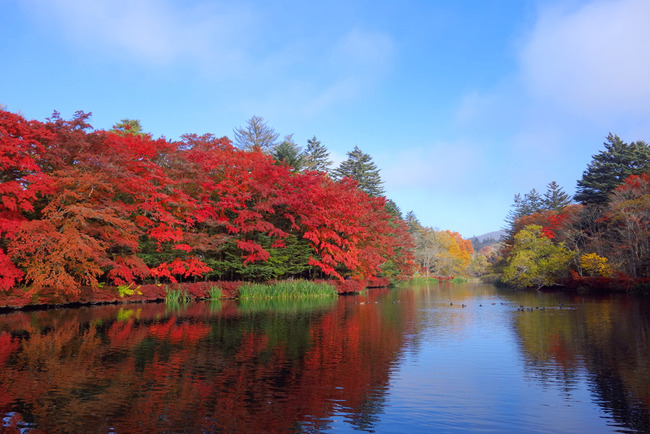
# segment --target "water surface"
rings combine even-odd
[[[186,305],[140,304],[0,314],[0,416],[3,420],[0,432],[217,432],[513,432],[650,432],[650,304],[647,299],[624,296],[585,296],[556,293],[501,291],[490,285],[442,285],[371,291],[364,295],[325,299],[288,301],[196,303]]]

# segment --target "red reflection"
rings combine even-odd
[[[208,431],[284,432],[297,430],[304,423],[317,427],[338,411],[365,413],[374,391],[386,390],[392,365],[403,342],[404,331],[399,324],[386,322],[374,303],[358,307],[351,299],[341,298],[330,311],[307,315],[263,313],[253,317],[238,314],[233,303],[225,303],[216,314],[208,303],[192,305],[189,309],[181,308],[168,317],[164,314],[169,307],[161,304],[139,305],[135,307],[103,306],[97,308],[0,316],[0,330],[13,330],[16,336],[0,331],[0,414],[14,413],[45,431],[79,432],[83,431],[154,432],[193,429]],[[393,305],[394,317],[402,317],[410,304]]]

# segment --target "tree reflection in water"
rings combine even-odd
[[[532,376],[543,382],[555,382],[564,385],[567,394],[571,393],[581,373],[586,373],[595,401],[622,426],[640,432],[650,432],[650,301],[645,298],[622,295],[596,296],[585,296],[575,295],[568,298],[555,294],[548,294],[546,298],[551,306],[557,306],[564,301],[563,305],[570,306],[544,312],[522,312],[515,320],[515,326]]]
[[[281,432],[396,429],[410,417],[419,418],[421,430],[432,427],[457,429],[459,421],[478,427],[543,426],[548,401],[558,409],[575,404],[586,388],[592,393],[588,405],[603,408],[605,429],[650,431],[650,301],[626,296],[588,296],[500,291],[490,285],[442,285],[424,289],[377,290],[360,297],[284,301],[199,303],[184,305],[142,304],[0,314],[0,413],[5,425],[0,432],[18,432],[21,427],[37,432],[145,432],[177,431],[230,432]],[[483,333],[506,350],[513,335],[512,354],[498,355],[510,367],[522,366],[523,372],[505,372],[497,366],[481,367],[496,352],[471,336]],[[527,403],[526,414],[512,414],[512,398],[525,389],[527,398],[540,401]],[[501,422],[495,416],[467,422],[472,417],[486,417],[484,412],[466,413],[468,406],[480,405],[510,417]],[[398,388],[408,385],[436,386],[429,396],[418,396]],[[488,404],[490,390],[480,390],[481,384],[498,384],[499,398]],[[404,362],[408,358],[433,363],[413,372]],[[518,306],[545,306],[545,310],[519,311]],[[412,405],[418,405],[412,414],[397,414]],[[469,366],[481,370],[475,373],[461,372]],[[415,399],[399,407],[398,399]],[[427,352],[433,359],[416,358]],[[462,347],[478,343],[478,348]]]
[[[245,303],[223,302],[219,310],[207,303],[171,307],[161,304],[99,307],[10,314],[0,317],[0,412],[17,414],[43,431],[94,432],[210,431],[285,432],[309,428],[319,430],[327,429],[334,413],[341,411],[350,415],[351,423],[365,429],[371,428],[387,387],[390,367],[402,346],[403,327],[382,321],[381,311],[371,306],[361,310],[351,297],[337,300],[301,300],[290,302]],[[396,307],[393,317],[403,317]]]

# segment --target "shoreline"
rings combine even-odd
[[[151,284],[123,287],[105,286],[101,288],[82,287],[77,294],[60,294],[51,289],[46,289],[37,293],[33,293],[23,288],[14,288],[0,295],[0,314],[16,311],[32,311],[62,308],[72,308],[99,305],[122,304],[153,303],[164,302],[169,291],[182,291],[193,301],[203,301],[212,299],[209,294],[212,288],[219,288],[221,292],[220,300],[239,299],[239,288],[252,283],[245,281],[219,281],[209,282],[190,282],[171,284]],[[377,288],[390,286],[390,281],[387,277],[362,280],[312,280],[307,282],[326,283],[336,289],[338,295],[359,293],[368,288]],[[271,284],[277,281],[272,281],[265,284]]]

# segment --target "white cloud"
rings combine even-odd
[[[29,14],[39,18],[42,24],[50,27],[56,32],[61,32],[76,46],[95,54],[99,53],[112,59],[122,59],[160,66],[188,59],[200,67],[205,68],[215,66],[216,62],[227,62],[230,68],[241,60],[241,46],[246,41],[244,28],[254,19],[245,8],[219,8],[204,4],[180,8],[171,1],[142,0],[138,1],[120,0],[27,0],[23,4]]]
[[[439,189],[471,190],[473,182],[468,174],[477,170],[483,157],[481,152],[476,145],[469,143],[455,142],[457,143],[436,143],[426,147],[410,147],[391,152],[390,155],[380,155],[379,165],[382,169],[381,175],[386,185],[396,189],[414,187],[426,189],[432,188]]]
[[[362,73],[365,75],[370,74],[374,74],[378,71],[383,72],[391,65],[395,50],[394,44],[392,38],[388,34],[380,32],[365,31],[358,28],[354,28],[341,37],[337,43],[332,49],[330,56],[330,62],[334,71],[343,71],[356,74]]]
[[[214,91],[217,99],[233,93],[244,102],[237,104],[243,113],[264,113],[268,116],[314,118],[343,102],[353,101],[375,87],[393,64],[396,46],[388,33],[363,29],[354,24],[342,29],[318,28],[287,41],[277,37],[277,15],[284,12],[276,5],[259,5],[255,8],[245,2],[215,2],[209,1],[179,2],[164,0],[24,0],[23,7],[26,14],[38,20],[38,27],[53,38],[60,39],[79,53],[81,58],[108,59],[105,64],[142,66],[162,71],[187,69],[197,80],[209,79],[203,84],[206,95]]]
[[[650,81],[647,74],[650,69],[650,2],[646,0],[622,0],[618,1],[594,1],[572,10],[553,8],[543,10],[540,18],[523,48],[521,55],[524,81],[534,96],[576,113],[597,118],[615,115],[621,117],[632,115],[646,116],[650,114]]]
[[[364,31],[358,28],[354,28],[333,39],[332,43],[323,46],[314,43],[311,49],[302,47],[280,47],[277,52],[264,53],[260,75],[268,82],[273,83],[269,90],[262,90],[245,99],[242,109],[249,112],[275,113],[277,117],[312,119],[342,104],[348,103],[366,95],[377,86],[390,70],[394,62],[395,50],[393,41],[389,34],[378,32]],[[314,53],[315,48],[322,50],[324,53]]]

